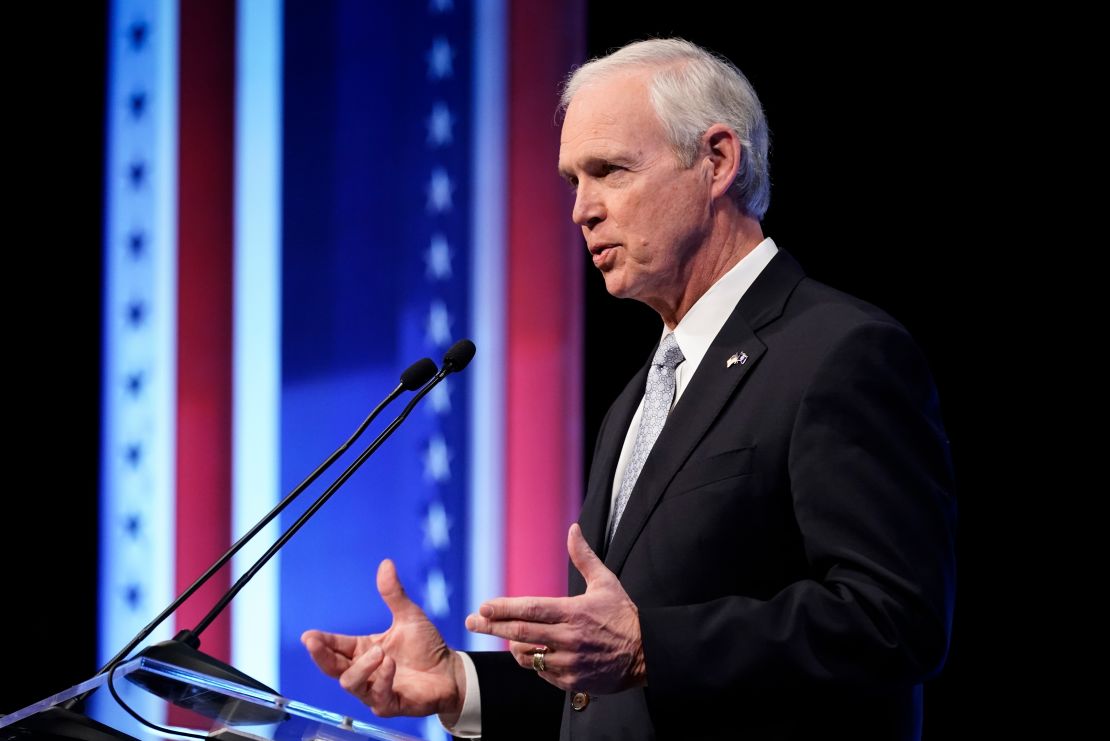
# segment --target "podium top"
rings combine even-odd
[[[200,708],[213,722],[208,734],[214,738],[227,737],[249,739],[333,739],[337,741],[368,739],[379,741],[421,741],[416,737],[380,727],[278,695],[261,691],[230,681],[211,677],[145,657],[138,657],[122,664],[115,670],[114,683],[117,688],[121,677],[163,697],[168,694],[187,699],[187,705],[194,709]],[[6,727],[107,683],[108,675],[103,673],[66,690],[6,716],[0,718],[0,728]]]

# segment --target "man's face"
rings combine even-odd
[[[602,271],[608,292],[615,296],[640,300],[658,309],[673,305],[682,295],[691,275],[691,261],[707,238],[711,224],[710,165],[700,155],[691,168],[684,168],[673,152],[648,97],[647,73],[624,73],[578,91],[568,107],[562,129],[559,171],[575,189],[574,222],[580,225],[596,267]]]

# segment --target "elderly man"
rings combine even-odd
[[[510,652],[464,654],[450,650],[419,608],[406,597],[390,561],[379,568],[378,587],[395,618],[389,631],[361,638],[309,631],[302,637],[316,663],[380,715],[436,713],[455,735],[512,738],[641,739],[917,738],[921,730],[921,682],[939,670],[947,651],[954,581],[954,502],[949,457],[933,385],[923,358],[903,328],[880,310],[808,279],[794,260],[763,235],[760,221],[768,206],[767,129],[758,99],[743,75],[731,64],[681,40],[653,40],[630,45],[580,68],[566,86],[559,170],[576,192],[573,214],[610,294],[643,301],[658,312],[665,327],[653,356],[611,407],[600,431],[581,517],[569,531],[570,597],[493,599],[467,618],[468,629],[509,639]]]

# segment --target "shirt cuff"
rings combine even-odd
[[[481,716],[480,693],[477,671],[472,659],[464,652],[459,651],[458,654],[463,664],[465,675],[464,699],[462,708],[458,719],[453,726],[447,725],[440,715],[440,721],[446,731],[459,738],[481,738]]]

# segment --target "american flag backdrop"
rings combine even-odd
[[[479,353],[464,374],[447,378],[379,452],[202,635],[202,647],[293,698],[374,722],[370,712],[315,669],[298,639],[307,627],[359,634],[384,630],[390,619],[374,588],[378,561],[393,557],[404,584],[455,647],[489,647],[466,633],[462,619],[484,599],[501,594],[561,594],[565,588],[565,532],[580,503],[580,277],[584,252],[569,220],[570,198],[554,173],[558,142],[554,116],[558,83],[583,52],[582,3],[445,0],[227,3],[117,0],[110,12],[106,174],[101,607],[100,653],[105,660],[335,448],[397,382],[400,371],[422,355],[437,360],[456,338],[473,337]],[[160,639],[193,624],[281,531],[273,525],[159,632]],[[439,738],[439,723],[399,718],[385,724],[410,733]],[[279,519],[284,529],[332,478],[327,474]],[[125,688],[125,697],[158,720],[158,709]],[[120,718],[109,698],[99,698],[98,714]]]

